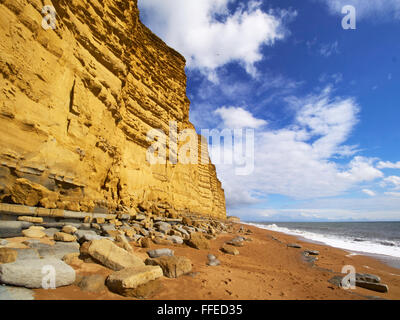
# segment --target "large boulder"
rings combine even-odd
[[[234,255],[239,255],[239,252],[235,247],[225,244],[221,247],[221,251],[227,254]]]
[[[190,246],[191,247],[198,249],[209,249],[210,247],[209,240],[201,233],[192,233],[191,236],[192,237],[188,240],[186,240],[186,244]]]
[[[155,266],[160,266],[163,271],[164,276],[171,278],[176,278],[187,273],[191,272],[192,268],[192,264],[189,258],[178,256],[162,256],[162,257],[151,259],[146,259],[145,264]]]
[[[59,259],[51,258],[41,259],[21,260],[11,263],[0,265],[0,282],[3,283],[15,286],[19,286],[29,288],[42,288],[45,277],[51,274],[51,269],[54,268],[55,282],[55,287],[65,286],[74,283],[75,279],[75,270]]]
[[[133,254],[126,251],[115,244],[111,241],[107,239],[103,239],[101,240],[95,240],[90,242],[87,249],[87,254],[91,256],[94,260],[111,269],[117,271],[121,270],[125,268],[135,267],[139,267],[144,266],[144,262],[138,257]]]
[[[107,286],[111,291],[127,296],[131,295],[131,290],[134,289],[151,281],[153,281],[163,276],[163,270],[158,266],[142,266],[140,267],[132,267],[128,268],[115,272],[108,276],[106,283]]]

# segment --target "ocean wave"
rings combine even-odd
[[[319,242],[330,246],[346,250],[352,252],[383,255],[400,258],[400,243],[379,239],[370,239],[350,238],[342,236],[329,234],[324,234],[313,232],[296,229],[291,229],[284,227],[280,227],[275,224],[270,224],[268,225],[256,223],[247,223],[259,228],[283,233],[304,238],[315,242]]]

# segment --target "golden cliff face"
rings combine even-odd
[[[106,207],[112,211],[123,207],[140,208],[151,212],[173,216],[177,213],[197,213],[222,218],[226,216],[224,192],[212,164],[165,164],[153,165],[146,161],[146,152],[151,143],[146,138],[147,132],[154,127],[168,133],[170,120],[176,122],[179,130],[193,127],[189,120],[189,101],[186,95],[185,59],[169,47],[140,22],[136,0],[62,0],[49,2],[57,12],[57,29],[42,29],[42,0],[0,0],[0,201],[4,202],[81,211],[91,211],[97,207]]]

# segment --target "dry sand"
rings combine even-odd
[[[233,234],[224,234],[212,241],[210,250],[198,250],[178,245],[169,247],[175,251],[175,255],[189,257],[193,262],[193,273],[176,279],[162,278],[163,289],[151,299],[180,300],[299,300],[342,300],[367,299],[372,296],[388,299],[400,299],[400,269],[392,268],[380,261],[370,257],[358,255],[349,256],[348,252],[338,249],[322,245],[300,241],[295,237],[250,226],[244,226],[253,231],[251,242],[245,242],[245,246],[238,248],[240,255],[234,256],[224,254],[218,250],[225,241],[232,239]],[[389,285],[389,293],[380,293],[360,288],[353,290],[346,290],[336,287],[328,282],[335,274],[324,269],[328,269],[339,273],[344,265],[353,265],[358,273],[371,273],[381,277],[383,283]],[[53,290],[35,289],[35,298],[40,300],[57,299],[79,300],[86,299],[102,300],[128,299],[112,293],[106,290],[99,294],[88,293],[81,291],[79,287],[74,285]],[[98,265],[85,263],[76,269],[78,274],[85,275],[96,273],[107,275],[112,271]],[[318,250],[320,254],[314,266],[303,261],[302,254],[304,249]],[[208,253],[216,255],[221,262],[221,266],[211,267],[206,265]],[[302,249],[288,248],[285,243],[297,243],[303,245]],[[136,253],[145,258],[147,249],[135,248]],[[152,249],[166,247],[153,244]],[[278,238],[282,243],[272,239],[272,236]],[[236,230],[241,226],[237,223]]]

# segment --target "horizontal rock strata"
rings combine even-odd
[[[172,217],[178,214],[193,213],[222,218],[226,216],[224,192],[217,177],[214,165],[210,163],[192,164],[172,163],[152,165],[146,160],[146,151],[152,143],[145,137],[150,129],[161,129],[168,135],[170,122],[176,123],[177,131],[194,128],[189,119],[189,101],[186,95],[185,59],[169,47],[140,22],[137,1],[101,0],[56,0],[51,1],[56,11],[56,29],[43,30],[42,0],[5,0],[0,3],[0,202],[51,209],[50,215],[85,212],[105,214],[126,208]],[[177,145],[167,142],[167,151],[181,148],[183,141]],[[209,160],[208,154],[198,153],[198,160]]]

